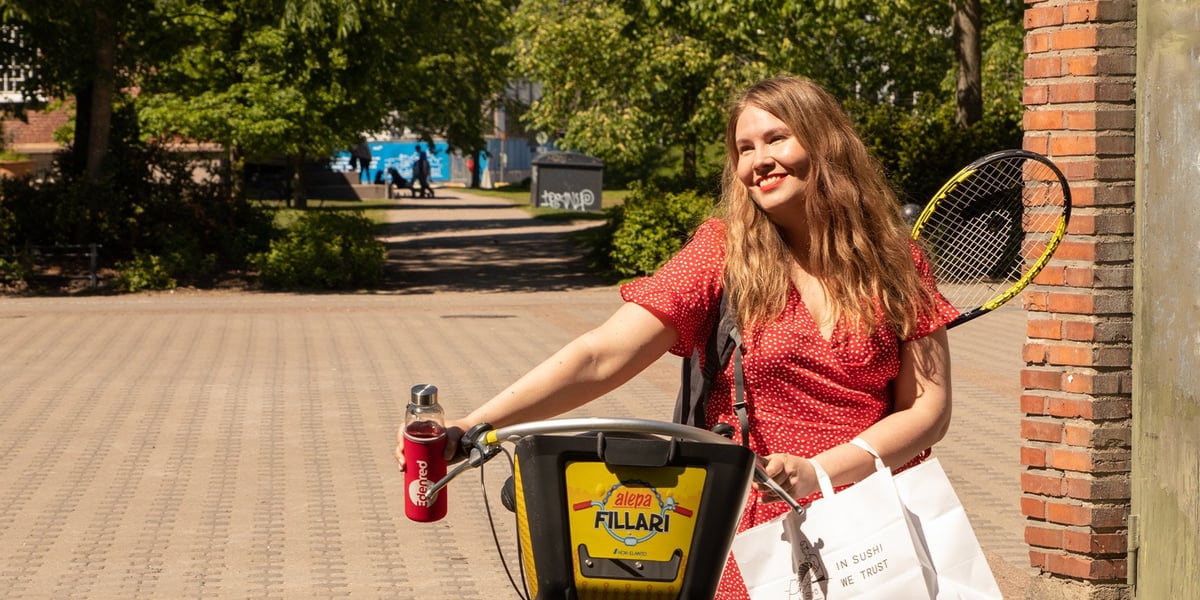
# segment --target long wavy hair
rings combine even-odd
[[[790,271],[795,259],[782,233],[754,201],[736,174],[738,152],[735,142],[737,121],[745,108],[752,105],[770,113],[787,125],[810,156],[811,168],[804,206],[808,227],[808,264],[802,265],[822,283],[829,298],[834,319],[846,318],[848,323],[869,335],[877,326],[890,326],[902,339],[911,334],[919,317],[933,312],[933,299],[914,268],[908,230],[901,216],[898,201],[885,178],[881,165],[872,157],[838,102],[817,84],[797,77],[778,77],[757,82],[736,98],[730,109],[726,133],[727,157],[722,178],[722,195],[715,212],[726,224],[727,258],[724,286],[736,306],[739,325],[746,331],[754,322],[773,320],[783,311],[791,285]]]

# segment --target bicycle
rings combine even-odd
[[[722,434],[680,424],[640,419],[589,418],[543,420],[494,429],[482,423],[464,434],[459,446],[468,457],[430,487],[430,498],[467,469],[478,468],[503,452],[509,458],[512,474],[501,489],[501,502],[516,515],[522,587],[509,571],[508,578],[521,598],[706,598],[714,595],[754,476],[797,511],[804,510],[764,474],[760,457]],[[503,554],[485,494],[483,499],[499,553]]]

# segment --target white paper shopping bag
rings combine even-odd
[[[893,480],[916,532],[918,542],[930,558],[936,572],[936,597],[940,600],[1001,600],[1002,596],[967,516],[949,480],[937,459],[933,458],[896,475]]]
[[[835,495],[826,473],[814,462],[824,497],[814,502],[802,513],[790,512],[774,520],[749,529],[735,537],[732,551],[753,600],[878,598],[896,600],[932,598],[928,583],[932,578],[929,560],[916,545],[890,471],[878,460],[876,473]]]

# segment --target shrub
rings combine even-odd
[[[647,186],[634,186],[633,192],[626,199],[622,209],[610,211],[609,227],[612,232],[610,255],[613,270],[624,276],[639,276],[652,273],[681,248],[700,223],[711,214],[714,202],[713,198],[691,191],[664,193],[655,188]]]
[[[337,289],[374,288],[382,282],[386,255],[384,245],[374,237],[374,223],[363,215],[322,212],[310,212],[302,215],[289,229],[283,238],[270,242],[270,251],[254,255],[251,262],[259,269],[260,280],[264,286],[281,289]]]
[[[177,285],[210,285],[224,273],[246,269],[251,254],[265,251],[276,233],[270,212],[236,195],[227,183],[214,179],[197,179],[195,158],[140,139],[136,116],[130,105],[122,104],[115,109],[107,174],[96,181],[85,180],[80,156],[71,147],[56,154],[49,176],[42,180],[28,178],[0,180],[0,254],[11,254],[10,249],[96,244],[103,247],[101,268],[119,265],[139,271],[126,276],[120,285],[137,289],[160,289]]]
[[[177,281],[172,275],[173,270],[169,264],[169,260],[159,255],[135,251],[133,258],[127,261],[118,261],[116,266],[119,272],[116,285],[129,292],[137,292],[147,290],[157,290],[174,289],[177,285]]]
[[[131,260],[116,262],[118,272],[117,283],[120,288],[131,291],[175,289],[181,282],[209,284],[217,275],[218,256],[214,253],[204,252],[200,240],[186,233],[173,233],[165,236],[156,252],[135,250]]]

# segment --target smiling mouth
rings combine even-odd
[[[776,187],[783,182],[786,177],[784,174],[771,174],[760,179],[756,182],[756,186],[762,191],[768,191]]]

